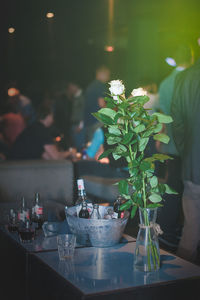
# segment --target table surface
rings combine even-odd
[[[115,290],[142,287],[149,285],[163,284],[179,280],[193,278],[200,278],[200,267],[188,262],[165,251],[161,250],[161,267],[159,271],[146,273],[136,270],[134,270],[133,263],[135,245],[134,241],[129,243],[119,244],[113,247],[105,248],[96,248],[92,247],[88,248],[79,248],[75,249],[74,258],[59,262],[58,251],[34,254],[36,257],[56,272],[85,295],[89,295],[97,293],[115,291]]]
[[[52,251],[57,251],[57,236],[47,237],[44,236],[43,230],[41,230],[37,231],[37,234],[35,239],[31,242],[26,243],[22,243],[19,238],[19,236],[17,232],[9,232],[6,225],[2,225],[1,224],[0,229],[1,230],[17,243],[21,245],[25,250],[31,253],[45,252]],[[136,239],[126,234],[123,234],[122,238],[120,242],[121,243],[134,242],[135,240]],[[84,247],[83,245],[77,244],[76,247]]]

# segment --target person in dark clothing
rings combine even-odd
[[[50,133],[49,128],[53,122],[53,113],[50,107],[43,106],[39,108],[38,117],[38,121],[34,122],[31,126],[27,127],[18,137],[15,142],[11,150],[9,155],[9,159],[15,160],[24,159],[41,159],[39,158],[48,159],[64,159],[72,155],[71,151],[66,151],[60,152],[57,148],[53,141],[53,139]]]
[[[200,238],[200,58],[193,66],[179,74],[175,82],[175,88],[171,108],[171,114],[174,121],[172,125],[174,140],[182,161],[182,177],[184,184],[184,188],[182,200],[182,203],[184,215],[184,225],[181,240],[176,254],[188,260],[195,262],[197,257],[197,249]]]
[[[95,127],[97,122],[96,117],[95,119],[91,113],[98,111],[100,108],[105,106],[105,103],[104,98],[106,94],[106,85],[105,85],[108,81],[110,77],[110,72],[108,68],[104,66],[100,66],[96,71],[96,79],[90,83],[86,90],[85,95],[85,99],[84,120],[84,126],[86,134],[85,142],[87,142],[91,140],[94,131],[93,127]]]

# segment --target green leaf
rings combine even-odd
[[[114,152],[112,154],[114,159],[117,160],[122,157],[121,156],[121,155],[118,154]]]
[[[145,149],[147,144],[149,140],[149,138],[141,138],[139,141],[139,151],[141,151],[141,152],[145,150],[143,149]]]
[[[109,133],[114,135],[119,136],[121,135],[121,131],[117,128],[119,127],[114,126],[110,126],[108,129]]]
[[[113,152],[114,149],[108,149],[102,153],[98,158],[98,160],[102,159],[103,158],[108,157],[109,154]]]
[[[133,219],[135,215],[137,210],[137,206],[135,204],[132,208],[131,213],[131,219]]]
[[[165,184],[159,183],[158,186],[159,193],[163,195],[165,193],[166,189]]]
[[[154,203],[157,203],[162,201],[162,198],[159,194],[153,193],[149,196],[149,200]]]
[[[105,115],[113,119],[114,119],[116,115],[116,111],[112,109],[108,108],[103,108],[99,110],[98,113]]]
[[[127,148],[123,145],[119,144],[115,149],[114,153],[115,152],[117,154],[124,154],[122,153],[127,152]]]
[[[156,112],[157,113],[153,113],[152,115],[157,117],[158,121],[161,123],[169,123],[173,122],[173,120],[171,116]]]
[[[158,154],[153,154],[153,156],[154,160],[158,160],[162,162],[163,161],[170,159],[172,160],[173,158],[167,155],[163,154],[160,154],[156,153]]]
[[[167,135],[163,133],[160,133],[155,135],[154,134],[153,139],[156,140],[160,141],[166,144],[168,144],[168,143],[170,139]]]
[[[159,123],[155,125],[157,126],[154,127],[154,133],[157,133],[161,131],[163,126],[163,125]]]
[[[134,183],[134,186],[137,191],[139,191],[142,187],[142,180],[138,179],[136,179]]]
[[[133,97],[133,101],[138,103],[139,104],[143,105],[142,106],[149,101],[149,97],[145,95],[143,96],[139,96]]]
[[[142,137],[149,137],[153,132],[154,134],[154,129],[150,129],[146,131],[142,134]]]
[[[162,207],[163,205],[159,203],[155,203],[153,204],[149,204],[148,203],[147,208],[151,208]]]
[[[112,125],[114,121],[110,117],[100,113],[96,112],[97,113],[92,113],[93,116],[101,122],[105,124],[106,125]]]
[[[120,206],[120,210],[126,210],[130,208],[133,204],[132,200],[129,200],[127,201]]]
[[[167,194],[177,194],[175,195],[179,194],[173,189],[166,184],[164,184],[165,188],[166,188],[165,191]]]
[[[107,138],[107,141],[108,145],[113,145],[120,142],[121,140],[121,138],[116,136],[117,137],[113,137],[111,136]]]
[[[129,188],[127,180],[123,179],[125,180],[120,180],[118,183],[118,189],[120,194],[126,194],[126,196],[129,192]]]
[[[117,112],[114,118],[114,123],[117,124],[119,118],[123,117],[123,115],[121,113]]]
[[[145,172],[146,171],[151,168],[151,163],[150,163],[147,161],[143,160],[141,163],[139,169],[140,167],[140,170]]]
[[[150,180],[150,184],[152,188],[155,188],[158,184],[158,180],[156,176],[153,176]]]
[[[125,134],[123,138],[121,143],[124,144],[129,144],[134,134],[132,132],[128,132],[130,133]]]
[[[139,125],[134,128],[134,132],[137,133],[139,133],[145,130],[145,128],[144,124],[141,124]]]

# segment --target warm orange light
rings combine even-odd
[[[61,137],[59,136],[58,136],[55,138],[56,142],[60,142],[61,141]]]
[[[114,51],[114,47],[110,45],[108,46],[107,44],[104,48],[105,51],[109,52],[113,52]]]
[[[49,19],[54,17],[54,13],[52,12],[48,12],[46,15],[47,19],[48,17]]]
[[[8,27],[8,32],[11,34],[15,32],[15,28],[14,27],[10,27],[9,29]]]
[[[15,88],[9,88],[8,91],[8,96],[12,97],[18,95],[19,94],[19,90]]]

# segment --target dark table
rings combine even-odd
[[[161,250],[161,267],[159,271],[146,273],[134,270],[133,263],[133,255],[135,247],[135,242],[128,242],[130,243],[119,244],[113,247],[107,248],[79,248],[75,250],[74,258],[59,262],[58,251],[43,253],[39,253],[31,256],[31,267],[29,287],[31,296],[30,299],[35,299],[39,293],[42,299],[45,297],[50,300],[57,299],[115,299],[140,299],[144,300],[148,299],[189,299],[189,297],[193,299],[200,299],[200,267],[199,267],[173,255]],[[38,271],[41,277],[34,278]],[[196,298],[193,296],[197,294]]]

